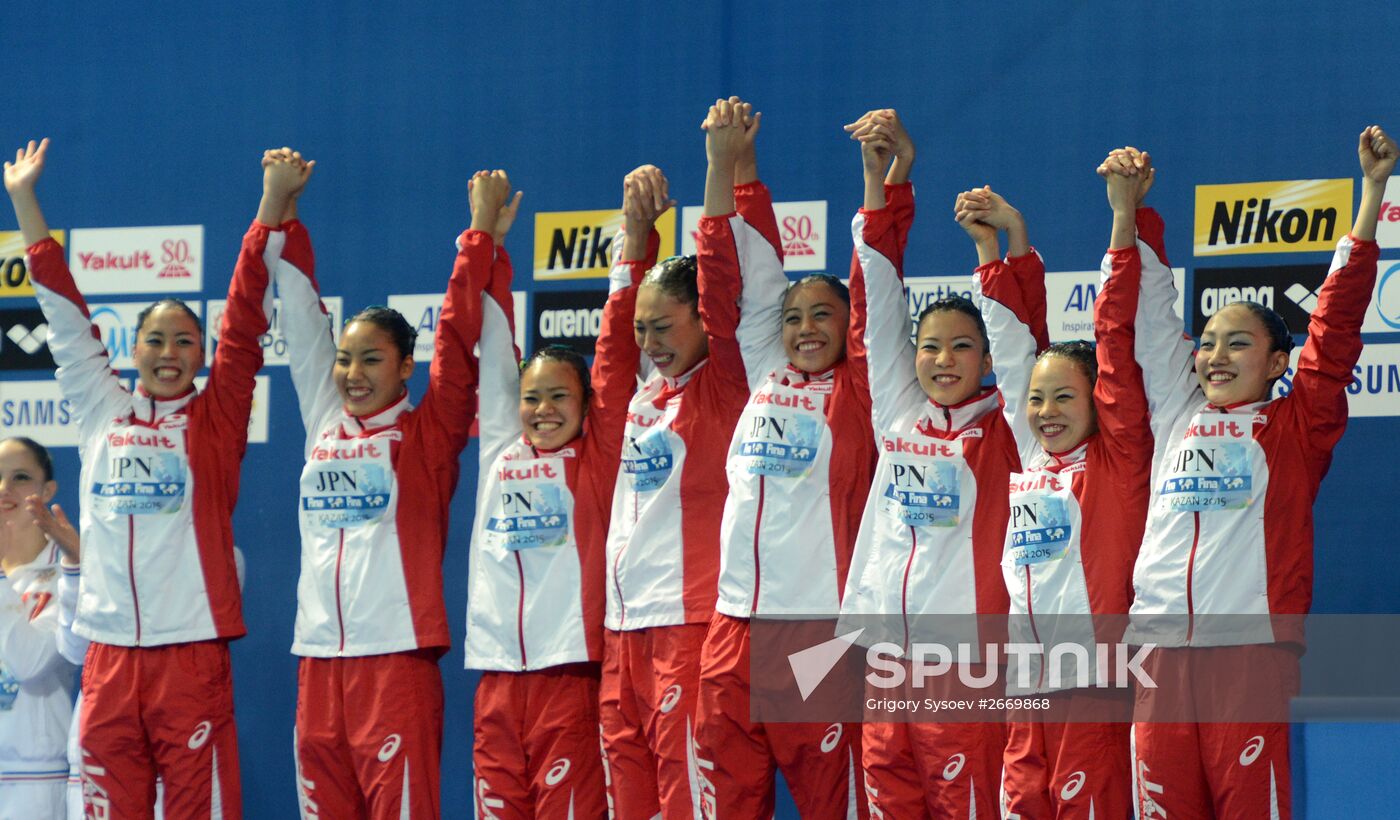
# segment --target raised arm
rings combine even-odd
[[[480,465],[488,470],[501,452],[522,435],[519,411],[520,391],[519,352],[514,345],[512,284],[513,270],[503,243],[518,210],[520,193],[511,198],[509,181],[504,172],[479,171],[468,184],[472,226],[457,239],[458,253],[453,277],[465,276],[470,292],[480,293],[481,311],[479,339],[463,339],[468,351],[476,343],[480,349],[478,391],[480,443]]]
[[[746,252],[741,248],[747,237],[734,231],[731,220],[736,221],[734,192],[735,164],[743,151],[747,139],[744,103],[721,99],[711,106],[702,127],[706,132],[706,151],[709,161],[706,179],[704,210],[697,241],[699,311],[708,341],[711,366],[721,368],[720,372],[744,380],[746,369],[737,334],[740,318],[739,298],[741,289],[739,260]]]
[[[1136,239],[1135,216],[1138,205],[1151,183],[1151,172],[1145,175],[1110,174],[1107,178],[1108,197],[1114,213],[1108,254],[1108,274],[1103,282],[1094,306],[1095,347],[1098,369],[1094,397],[1099,429],[1108,445],[1125,467],[1150,463],[1154,443],[1141,369],[1134,354],[1137,306],[1141,285],[1141,257]]]
[[[1003,198],[986,186],[959,194],[955,202],[955,219],[974,241],[979,259],[973,282],[974,300],[986,323],[996,381],[1003,398],[1003,414],[1013,432],[1022,463],[1027,465],[1041,450],[1025,413],[1030,377],[1038,352],[1049,344],[1045,313],[1044,263],[1030,248],[1024,218]],[[997,231],[1008,233],[1008,258],[1000,259]]]
[[[1375,283],[1379,250],[1374,240],[1380,205],[1397,159],[1397,144],[1378,126],[1370,126],[1361,132],[1358,149],[1363,176],[1361,198],[1351,234],[1340,240],[1328,273],[1309,321],[1308,335],[1295,372],[1290,401],[1302,403],[1297,414],[1300,436],[1319,453],[1330,453],[1345,429],[1348,412],[1346,391],[1363,348],[1360,331]]]
[[[121,416],[130,405],[130,398],[112,370],[108,355],[65,260],[62,247],[51,237],[37,198],[36,186],[45,164],[49,141],[45,139],[37,145],[32,141],[17,152],[15,160],[4,164],[4,182],[12,203],[27,250],[27,264],[39,303],[49,323],[48,346],[58,367],[56,377],[65,396],[69,400],[80,423]]]
[[[244,236],[229,290],[205,393],[212,411],[211,418],[220,430],[220,440],[229,444],[240,459],[246,439],[256,374],[263,364],[263,350],[258,338],[268,330],[272,305],[270,275],[282,253],[286,235],[279,231],[287,209],[305,185],[316,163],[303,160],[299,153],[284,148],[264,153],[263,161],[263,192],[256,218]]]
[[[1194,343],[1184,331],[1183,319],[1176,309],[1177,290],[1165,252],[1164,223],[1155,211],[1142,205],[1155,179],[1155,169],[1148,154],[1131,147],[1113,150],[1096,171],[1106,180],[1113,173],[1136,181],[1136,204],[1133,221],[1141,265],[1141,279],[1134,325],[1134,355],[1140,367],[1154,434],[1163,435],[1175,419],[1202,398],[1194,367]],[[1111,245],[1128,241],[1123,216],[1115,214]],[[1101,278],[1105,282],[1112,273],[1113,259],[1105,254],[1101,267]]]
[[[502,209],[510,208],[510,184],[504,170],[478,172],[470,182],[470,197],[473,207],[472,226],[459,240],[462,244],[449,280],[434,342],[434,357],[430,367],[429,385],[418,408],[416,422],[433,455],[447,465],[455,465],[458,454],[468,441],[472,422],[476,414],[480,373],[473,349],[482,335],[484,302],[483,290],[488,284],[497,250],[492,231],[497,230]],[[513,408],[518,398],[518,383],[514,393],[489,397],[494,401],[509,402]],[[509,213],[511,223],[515,215],[512,209]]]
[[[619,463],[628,405],[635,390],[641,355],[632,327],[638,286],[645,274],[657,261],[660,239],[654,228],[655,222],[674,204],[669,197],[668,181],[660,169],[652,165],[642,165],[624,177],[623,205],[624,225],[623,252],[615,262],[609,274],[609,291],[591,370],[592,397],[585,421],[587,432],[585,442],[604,472],[604,480],[610,482],[615,476]]]
[[[909,314],[902,281],[902,250],[895,210],[886,199],[885,171],[893,152],[893,141],[884,131],[872,130],[871,134],[860,140],[865,192],[863,205],[852,222],[854,249],[851,275],[852,313],[859,314],[864,323],[862,347],[865,352],[872,403],[872,419],[876,432],[889,428],[901,411],[922,401],[923,393],[916,376]]]

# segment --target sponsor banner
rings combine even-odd
[[[1379,263],[1377,281],[1362,329],[1363,333],[1393,333],[1400,332],[1400,261],[1382,259]]]
[[[270,388],[271,376],[259,375],[255,377],[255,386],[249,422],[248,443],[267,443],[269,428]],[[202,391],[207,381],[207,376],[200,376],[195,378],[195,384]]]
[[[1054,343],[1078,340],[1094,340],[1093,316],[1094,304],[1101,287],[1101,273],[1097,270],[1090,271],[1056,272],[1047,273],[1045,280],[1047,303],[1047,319],[1050,341]],[[1178,315],[1184,315],[1185,268],[1173,268],[1172,273],[1177,292],[1176,309]]]
[[[623,222],[621,210],[594,210],[588,211],[544,212],[535,214],[534,260],[533,274],[535,281],[606,277],[613,259],[612,243]],[[660,236],[660,258],[667,258],[676,246],[676,215],[673,207],[662,215],[655,226]]]
[[[137,317],[151,303],[141,302],[121,303],[94,303],[89,305],[90,318],[106,348],[113,369],[122,370],[134,368],[132,356],[137,339]],[[185,302],[196,315],[202,316],[201,303],[197,301]]]
[[[1317,302],[1317,293],[1327,275],[1329,265],[1325,263],[1304,265],[1217,268],[1199,267],[1194,270],[1191,333],[1198,337],[1210,317],[1223,308],[1236,301],[1253,301],[1276,310],[1295,333],[1305,332],[1310,315]]]
[[[415,362],[420,365],[430,363],[433,358],[435,338],[445,296],[440,294],[395,294],[388,297],[388,307],[400,312],[417,333],[414,356]],[[514,338],[516,347],[523,350],[525,307],[526,293],[522,291],[512,291],[513,303]]]
[[[0,309],[0,370],[39,370],[52,371],[56,367],[47,345],[48,329],[47,319],[39,308],[35,307]]]
[[[0,298],[11,297],[33,297],[35,293],[29,278],[26,260],[27,248],[19,231],[0,231]],[[49,234],[61,244],[65,244],[65,232],[61,230],[51,230]]]
[[[608,297],[606,288],[576,291],[536,292],[534,296],[531,351],[550,344],[564,345],[585,356],[593,356],[602,322],[603,309]]]
[[[28,381],[7,379],[0,383],[0,428],[5,436],[22,436],[31,438],[48,447],[77,446],[79,434],[77,420],[73,407],[64,397],[56,380]]]
[[[951,296],[961,296],[968,299],[972,299],[972,278],[966,274],[956,276],[905,277],[904,283],[907,303],[911,320],[911,336],[915,329],[912,324],[928,305],[939,299]]]
[[[1400,181],[1393,177],[1388,183],[1379,215],[1376,237],[1378,244],[1383,248],[1395,248],[1400,247]]]
[[[774,202],[774,210],[784,254],[784,269],[789,272],[824,271],[827,264],[826,250],[827,230],[827,200],[812,201]],[[703,213],[703,206],[689,206],[682,209],[681,255],[695,255],[699,221]]]
[[[1303,180],[1196,186],[1194,234],[1195,256],[1329,250],[1351,229],[1353,180],[1347,179]]]
[[[1400,343],[1386,344],[1367,344],[1363,349],[1347,390],[1350,417],[1389,417],[1400,416]],[[1290,393],[1303,345],[1298,345],[1292,352],[1289,369],[1274,385],[1273,397],[1277,398]]]
[[[77,229],[71,231],[69,261],[79,291],[85,294],[108,294],[197,292],[203,289],[203,246],[204,230],[202,225]]]
[[[284,330],[281,325],[283,313],[279,299],[274,299],[268,332],[258,337],[264,353],[264,366],[289,364],[289,357]],[[222,323],[226,300],[209,300],[205,325],[206,341],[206,365],[212,364],[214,352],[217,347],[220,327]],[[333,338],[338,340],[342,324],[342,296],[323,296],[322,302],[326,310]]]

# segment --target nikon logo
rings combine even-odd
[[[591,211],[545,212],[535,214],[534,261],[534,279],[539,280],[557,280],[607,276],[617,248],[613,247],[615,237],[622,225],[621,212],[614,210],[595,210]],[[661,257],[669,256],[675,245],[675,215],[673,210],[667,212],[657,223],[656,228],[661,237]]]
[[[1330,250],[1351,225],[1352,179],[1335,179],[1196,186],[1195,251],[1196,256],[1232,254]]]

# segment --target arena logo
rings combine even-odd
[[[37,308],[21,308],[13,310],[0,310],[0,370],[53,370],[55,365],[47,346],[49,329],[45,315]]]
[[[1196,186],[1194,253],[1198,256],[1229,254],[1328,250],[1350,230],[1353,181],[1348,179],[1305,180]]]
[[[613,243],[623,224],[622,214],[618,209],[536,213],[535,218],[534,261],[533,275],[536,280],[554,280],[580,278],[605,277],[610,269],[615,251]],[[675,246],[676,216],[672,208],[659,218],[655,227],[661,238],[660,255],[665,258]]]
[[[1328,275],[1328,263],[1307,265],[1263,266],[1220,268],[1197,268],[1194,272],[1192,284],[1194,294],[1191,323],[1192,333],[1199,336],[1208,320],[1226,306],[1239,301],[1257,302],[1278,312],[1292,330],[1298,333],[1305,332],[1312,311],[1317,305],[1317,294]]]
[[[70,265],[79,290],[85,294],[120,294],[154,292],[198,292],[203,288],[202,269],[204,233],[202,224],[148,227],[73,229],[70,238]]]
[[[537,291],[534,295],[532,349],[552,344],[564,345],[585,356],[592,355],[602,326],[603,308],[608,296],[607,290],[588,290],[584,291]]]
[[[26,259],[27,248],[19,231],[0,231],[0,298],[9,297],[33,297],[35,293],[28,271]],[[62,245],[65,241],[65,232],[61,230],[50,231],[51,236]]]

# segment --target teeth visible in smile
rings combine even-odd
[[[1061,424],[1050,424],[1041,426],[1041,432],[1047,436],[1053,436],[1058,434],[1065,429],[1065,425]]]
[[[539,432],[551,432],[561,427],[562,423],[556,422],[544,421],[535,423],[534,429]]]
[[[951,384],[960,381],[960,377],[953,375],[939,375],[934,377],[934,382],[942,384]]]
[[[1224,383],[1232,380],[1235,378],[1232,374],[1220,372],[1210,373],[1208,379],[1213,384]]]
[[[346,390],[348,396],[354,399],[359,399],[367,397],[373,392],[370,388],[352,387]]]
[[[179,372],[178,368],[166,367],[159,367],[155,369],[155,374],[158,379],[165,380],[170,380],[179,377]]]
[[[810,341],[797,344],[797,350],[801,352],[809,352],[821,348],[825,344],[819,341]]]

